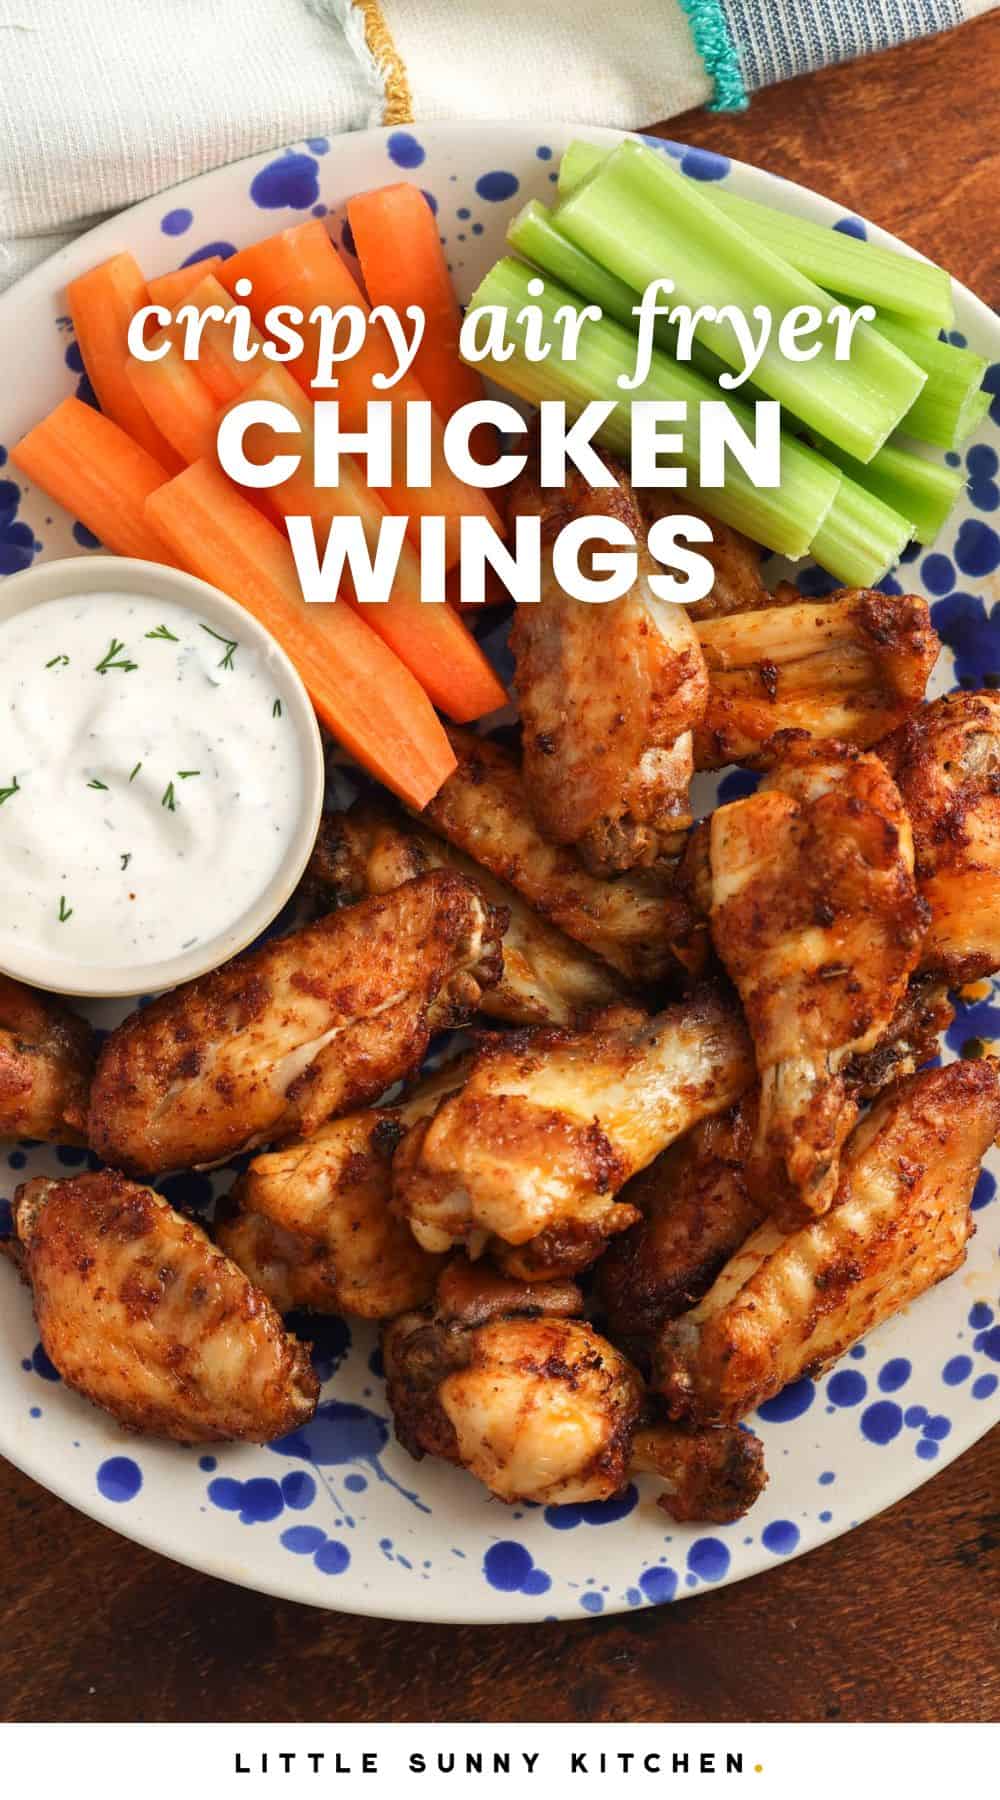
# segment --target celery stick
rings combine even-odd
[[[755,385],[783,403],[804,422],[862,461],[867,461],[912,406],[926,380],[921,366],[868,325],[855,330],[850,360],[835,360],[832,327],[823,332],[817,357],[797,363],[780,354],[776,340],[778,323],[791,309],[808,304],[825,316],[831,304],[829,296],[721,213],[705,195],[655,153],[633,141],[625,141],[561,204],[556,214],[557,228],[622,280],[641,290],[660,276],[671,276],[678,304],[737,307],[752,321],[755,307],[767,306],[774,322],[771,339],[754,371]],[[732,325],[700,321],[695,335],[736,368],[743,361]]]
[[[982,387],[971,395],[959,418],[955,433],[955,446],[960,447],[987,415],[990,411],[994,395],[989,391]]]
[[[870,587],[891,569],[914,534],[914,523],[845,474],[833,503],[811,545],[811,554],[822,567],[851,587]]]
[[[610,451],[627,458],[630,446],[630,417],[632,400],[687,402],[687,423],[673,427],[683,439],[682,463],[697,479],[700,462],[700,402],[719,399],[718,390],[688,366],[654,351],[649,377],[639,389],[624,392],[616,386],[619,375],[633,371],[635,340],[614,320],[584,322],[575,359],[566,363],[552,354],[542,363],[531,363],[523,354],[525,327],[516,316],[529,302],[541,308],[548,337],[559,336],[553,321],[557,307],[574,305],[574,295],[545,277],[542,296],[534,299],[527,290],[534,271],[511,258],[505,258],[489,272],[470,302],[470,309],[490,305],[507,309],[507,336],[519,353],[507,361],[482,360],[475,365],[504,388],[535,404],[544,399],[562,399],[575,418],[589,401],[615,399],[616,409],[597,436]],[[807,553],[839,488],[840,474],[804,445],[782,434],[780,488],[759,490],[730,457],[724,487],[711,490],[709,504],[714,515],[771,549],[795,559]],[[727,403],[746,431],[753,433],[753,415],[748,406],[730,399]]]
[[[856,302],[863,301],[899,314],[902,321],[912,324],[922,321],[934,330],[951,326],[954,316],[950,276],[936,265],[860,240],[821,224],[743,197],[718,184],[711,190],[711,202],[745,229],[762,247],[780,257],[820,287]],[[558,192],[561,200],[582,183],[611,152],[577,139],[565,151],[559,169]]]
[[[879,333],[902,350],[926,372],[926,383],[899,425],[909,435],[945,449],[955,449],[972,426],[966,423],[965,412],[979,391],[988,366],[987,359],[968,350],[923,335],[884,317],[878,323]],[[974,407],[969,414],[974,420]]]
[[[845,474],[911,522],[914,535],[924,546],[933,542],[950,512],[964,484],[962,472],[929,460],[890,440],[869,463],[863,465],[821,440],[816,447]]]

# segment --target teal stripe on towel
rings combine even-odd
[[[748,102],[738,56],[728,29],[719,0],[679,0],[688,19],[695,47],[713,84],[713,97],[710,103],[710,111],[736,111],[746,109]]]

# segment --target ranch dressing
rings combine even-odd
[[[41,951],[87,967],[154,964],[215,937],[240,916],[276,875],[301,811],[303,781],[294,733],[284,715],[278,678],[263,655],[221,633],[181,604],[134,594],[98,592],[39,603],[0,624],[0,865],[3,871],[0,952]]]

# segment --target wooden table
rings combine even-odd
[[[850,1536],[764,1577],[664,1609],[539,1627],[453,1628],[370,1622],[270,1600],[169,1564],[81,1517],[5,1465],[0,1466],[0,1712],[16,1720],[640,1721],[989,1719],[1000,1711],[1000,1625],[996,1608],[1000,1517],[1000,1433],[995,1433],[911,1497]],[[1000,192],[1000,89],[983,75],[1000,64],[1000,15],[935,40],[784,85],[760,96],[744,118],[694,114],[663,128],[668,135],[732,153],[810,185],[899,232],[995,304],[1000,298],[1000,265],[995,228]]]

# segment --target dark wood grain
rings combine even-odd
[[[326,1614],[271,1600],[170,1565],[81,1517],[5,1464],[0,1469],[0,1714],[16,1720],[489,1720],[493,1721],[984,1720],[1000,1712],[1000,1622],[996,1605],[1000,1532],[1000,1434],[995,1433],[918,1492],[850,1536],[761,1578],[667,1608],[569,1624],[492,1628],[395,1625]],[[759,96],[743,119],[693,114],[662,130],[789,175],[896,230],[993,302],[1000,298],[1000,270],[995,229],[1000,183],[1000,83],[985,76],[1000,65],[1000,16],[938,39],[791,83]]]

